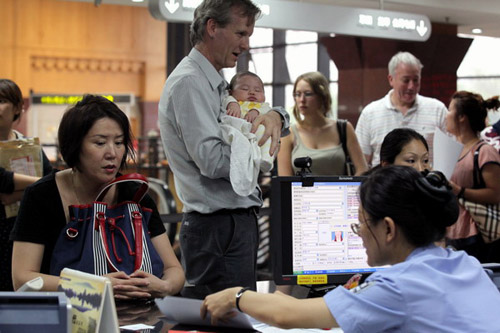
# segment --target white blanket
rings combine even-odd
[[[256,135],[250,132],[252,125],[246,120],[230,116],[221,116],[221,123],[222,135],[225,142],[231,146],[230,171],[230,180],[234,191],[241,196],[248,196],[256,189],[261,162],[261,151],[257,143],[258,141]]]

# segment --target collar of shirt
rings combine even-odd
[[[399,112],[399,110],[393,105],[390,97],[394,90],[392,88],[386,96],[385,95],[384,101],[385,107],[389,110],[395,111]],[[408,108],[407,114],[411,113],[416,111],[418,107],[420,96],[421,95],[417,94],[413,105],[409,110]]]
[[[227,87],[227,83],[223,77],[221,72],[216,71],[215,67],[211,64],[205,56],[195,48],[192,49],[188,56],[195,62],[197,63],[202,71],[206,76],[209,82],[212,89],[214,90],[218,89],[221,96]]]
[[[428,246],[418,247],[413,250],[408,256],[405,260],[405,262],[410,260],[415,257],[418,257],[421,253],[425,253],[426,254],[430,251],[436,252],[436,253],[444,249],[433,244],[429,244]]]

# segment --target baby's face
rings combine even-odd
[[[247,75],[238,79],[232,91],[232,95],[236,100],[241,101],[249,101],[262,103],[265,102],[265,97],[264,88],[262,82],[258,78],[251,76]]]

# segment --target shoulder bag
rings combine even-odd
[[[479,229],[485,243],[490,243],[500,238],[500,203],[494,204],[482,204],[469,201],[459,197],[459,202],[470,214]],[[481,174],[478,161],[480,148],[485,144],[483,142],[474,153],[474,161],[473,178],[474,184],[473,188],[477,189],[484,188],[485,184]]]
[[[355,169],[354,165],[351,160],[347,147],[347,120],[342,119],[338,119],[337,122],[337,127],[340,139],[345,156],[345,175],[352,176],[355,174]]]
[[[163,276],[163,262],[152,244],[148,230],[148,223],[152,213],[151,209],[140,206],[140,202],[148,190],[148,180],[140,174],[127,174],[119,177],[107,184],[93,203],[86,205],[70,205],[70,220],[61,232],[54,248],[51,260],[50,274],[58,276],[63,268],[69,268],[97,275],[104,275],[112,272],[123,271],[128,275],[139,269],[159,277]],[[140,185],[132,199],[111,206],[102,201],[110,187],[124,182],[134,182]]]

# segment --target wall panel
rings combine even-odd
[[[153,19],[145,7],[109,5],[101,5],[97,7],[90,3],[54,0],[0,0],[0,28],[2,32],[0,39],[0,77],[8,77],[19,84],[26,98],[30,91],[52,93],[114,92],[121,93],[133,93],[145,102],[158,103],[166,74],[166,23]]]

